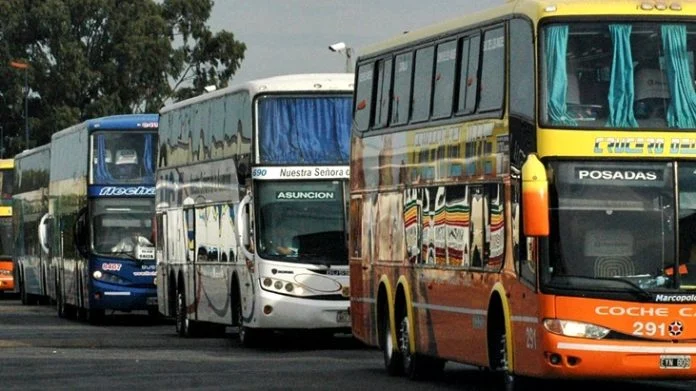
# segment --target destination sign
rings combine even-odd
[[[252,170],[252,178],[261,180],[286,179],[348,179],[350,171],[348,166],[287,166],[285,167],[254,167]]]

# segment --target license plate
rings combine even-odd
[[[691,369],[691,356],[687,355],[670,355],[668,356],[664,355],[660,357],[660,368],[665,369]]]
[[[336,317],[337,323],[350,323],[351,320],[349,311],[345,310],[346,311],[338,311]]]

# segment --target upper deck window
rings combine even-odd
[[[132,131],[111,131],[95,132],[91,137],[92,171],[91,175],[92,183],[101,185],[112,184],[154,184],[154,175],[157,141],[155,132],[136,132]]]
[[[289,96],[264,96],[258,100],[258,131],[259,159],[262,164],[348,164],[349,158],[352,96],[346,94],[336,95]]]
[[[620,22],[552,24],[542,28],[540,45],[541,53],[541,121],[543,126],[569,128],[614,128],[656,130],[661,129],[696,129],[696,91],[694,87],[694,52],[696,48],[696,25],[685,23],[632,23]]]

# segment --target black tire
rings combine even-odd
[[[392,331],[388,309],[381,311],[380,322],[380,345],[382,349],[385,368],[387,372],[390,376],[398,376],[403,375],[404,372],[403,357],[400,350],[395,346],[391,335]]]
[[[19,292],[21,303],[24,305],[29,305],[28,295],[25,288],[24,279],[22,275],[20,274],[18,283],[19,287]]]
[[[177,334],[181,337],[193,337],[197,336],[197,326],[196,322],[190,319],[188,315],[188,311],[186,303],[186,298],[184,292],[177,292],[177,302],[175,318],[175,325]]]
[[[446,361],[441,359],[411,352],[412,348],[410,342],[410,337],[412,332],[407,314],[403,313],[400,320],[398,336],[399,348],[402,358],[403,371],[407,377],[413,380],[419,380],[432,379],[442,373]]]
[[[86,311],[87,315],[87,319],[86,320],[92,325],[100,325],[104,323],[105,314],[105,310],[103,309],[90,309]]]
[[[57,288],[56,297],[56,304],[57,314],[59,318],[67,318],[67,316],[66,307],[62,296],[62,292],[60,292]]]
[[[239,294],[235,300],[235,314],[236,318],[235,322],[237,327],[237,332],[240,344],[241,345],[246,348],[254,348],[261,347],[265,339],[265,330],[262,330],[245,326],[241,302],[241,294]]]

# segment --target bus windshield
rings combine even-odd
[[[12,206],[12,198],[14,186],[14,169],[2,169],[0,172],[0,191],[1,193],[0,206]]]
[[[561,128],[618,128],[641,129],[696,128],[696,93],[694,89],[694,53],[696,49],[696,24],[683,22],[655,23],[633,23],[626,21],[550,23],[543,27],[540,42],[542,75],[540,79],[542,126]]]
[[[345,208],[342,181],[259,181],[257,195],[259,202],[257,221],[258,233],[258,252],[261,257],[301,263],[310,263],[334,265],[347,265],[347,245],[345,235]]]
[[[0,256],[11,256],[13,249],[13,234],[12,217],[0,217]]]
[[[135,183],[143,185],[153,185],[157,142],[155,132],[149,132],[119,131],[112,130],[108,131],[96,132],[92,135],[92,183],[104,185],[111,184],[124,184]]]
[[[124,199],[99,198],[92,200],[94,204],[92,220],[93,224],[93,248],[96,254],[108,255],[121,254],[125,255],[132,254],[136,244],[152,245],[153,241],[152,234],[152,210],[154,210],[154,199],[132,198]]]
[[[624,292],[696,289],[696,163],[679,163],[675,181],[675,163],[634,163],[558,162],[552,164],[551,212],[553,233],[550,238],[550,254],[543,269],[544,279],[548,286],[587,292]]]

